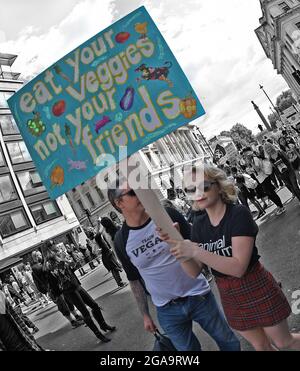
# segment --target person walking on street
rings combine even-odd
[[[264,150],[262,146],[259,146],[257,153],[253,153],[244,148],[244,153],[248,158],[252,166],[256,172],[256,177],[258,181],[261,185],[264,192],[268,197],[272,201],[276,204],[277,208],[276,215],[280,215],[286,211],[279,196],[276,194],[275,189],[271,182],[270,175],[272,174],[273,168],[272,164],[269,159],[265,155]]]
[[[78,269],[81,276],[84,276],[86,273],[82,265],[84,261],[84,258],[80,251],[76,249],[75,245],[73,244],[69,244],[71,245],[66,245],[68,254],[70,255],[73,260],[75,264],[75,270],[77,270]]]
[[[43,351],[43,349],[36,341],[33,336],[29,331],[22,318],[15,311],[9,303],[6,298],[5,294],[0,290],[0,350],[9,351]]]
[[[94,322],[87,308],[88,305],[92,310],[93,317],[95,318],[99,325],[101,330],[105,331],[115,331],[116,327],[107,324],[102,314],[101,309],[94,299],[88,294],[86,290],[82,287],[80,282],[73,271],[72,263],[66,260],[65,254],[62,254],[61,251],[54,246],[51,251],[48,252],[47,261],[50,272],[58,279],[61,288],[63,292],[64,297],[71,301],[80,312],[86,325],[90,328],[99,340],[106,343],[112,340],[103,335]]]
[[[6,285],[1,282],[0,283],[0,291],[2,291],[5,295],[8,302],[14,310],[22,319],[27,327],[32,330],[32,334],[38,333],[39,329],[30,319],[29,319],[27,315],[24,314],[21,308],[21,305],[16,303],[14,299],[13,298],[14,295],[11,295]],[[18,295],[21,295],[16,292],[15,294]]]
[[[84,258],[84,263],[90,265],[91,269],[94,269],[95,267],[93,263],[92,265],[90,264],[94,262],[91,261],[91,256],[89,251],[86,246],[82,245],[84,244],[79,243],[78,248],[79,250],[82,254]]]
[[[123,287],[127,285],[122,281],[121,275],[120,277],[120,272],[122,272],[122,268],[116,257],[114,250],[112,246],[114,243],[110,235],[106,233],[105,229],[102,224],[102,219],[98,219],[97,228],[96,233],[94,238],[101,250],[101,255],[103,264],[106,269],[111,272],[116,282],[119,287]],[[115,235],[112,228],[109,230]],[[105,218],[104,223],[105,225]]]
[[[248,175],[244,173],[238,173],[237,169],[236,167],[232,167],[232,173],[234,177],[236,183],[240,191],[238,197],[242,204],[248,208],[250,211],[250,208],[248,202],[248,198],[254,206],[255,206],[258,211],[258,214],[257,219],[258,219],[266,214],[266,213],[256,198],[255,190],[257,186],[257,182]]]
[[[280,137],[278,141],[281,151],[283,151],[287,157],[295,173],[297,180],[300,186],[300,153],[295,141],[292,138],[288,139],[284,138],[286,137]]]
[[[8,289],[11,296],[17,305],[22,303],[26,306],[28,306],[25,299],[21,293],[21,292],[20,288],[15,279],[11,274],[7,280],[7,289]]]
[[[99,253],[100,253],[97,245],[94,240],[94,228],[90,227],[88,227],[85,232],[88,237],[88,239],[86,239],[86,246],[90,253],[92,259],[91,264],[92,262],[91,269],[97,268],[96,267],[94,264],[93,260],[96,260],[99,265],[100,263],[99,257]]]
[[[277,168],[280,175],[286,186],[293,195],[297,197],[300,202],[300,189],[297,180],[295,172],[285,152],[281,150],[277,150],[274,146],[270,144],[266,144],[265,150],[270,159],[273,164],[273,166]]]
[[[203,264],[210,266],[215,276],[225,314],[230,326],[237,331],[257,350],[269,351],[286,348],[300,350],[300,334],[291,334],[288,328],[287,319],[291,313],[291,308],[280,287],[271,274],[262,266],[256,245],[256,238],[258,229],[249,210],[242,205],[235,204],[237,195],[235,186],[227,178],[224,172],[213,166],[205,164],[192,170],[193,173],[203,170],[204,174],[203,184],[190,184],[186,181],[186,192],[194,201],[194,206],[206,210],[206,214],[196,220],[193,227],[191,240],[177,241],[171,239],[161,230],[161,238],[169,243],[171,247],[171,252],[176,259],[187,259],[185,264],[189,266],[189,274],[193,277],[197,277]]]
[[[34,262],[33,269],[33,278],[39,291],[44,295],[49,294],[50,297],[57,306],[58,309],[61,313],[70,323],[73,329],[79,327],[82,323],[82,318],[76,311],[73,303],[69,301],[64,297],[57,278],[50,274],[46,261],[44,261],[42,254],[38,251],[32,251],[32,257]]]
[[[232,351],[240,350],[240,345],[238,339],[231,330],[217,304],[207,281],[201,273],[195,280],[185,273],[185,263],[180,263],[170,254],[168,245],[159,238],[155,225],[136,196],[134,190],[130,189],[126,180],[119,177],[114,186],[108,189],[108,198],[117,211],[123,214],[125,221],[120,231],[118,231],[114,239],[116,252],[127,275],[131,289],[135,297],[143,318],[145,330],[153,333],[158,329],[150,314],[146,292],[142,282],[144,282],[147,289],[156,308],[159,323],[178,351],[200,351],[202,346],[192,330],[193,321],[197,322],[216,342],[221,350]],[[186,238],[190,238],[190,226],[182,215],[173,209],[167,209],[173,221],[179,223],[181,234]]]
[[[103,226],[106,233],[107,234],[108,234],[112,242],[113,242],[117,233],[120,229],[120,227],[115,224],[110,218],[107,217],[103,217],[99,219],[102,226]]]
[[[40,251],[33,251],[31,255],[32,256],[33,264],[31,268],[32,268],[32,276],[35,284],[37,288],[40,293],[40,302],[43,307],[44,307],[50,304],[50,301],[47,295],[48,290],[48,286],[47,280],[45,277],[45,273],[43,269],[43,257]]]

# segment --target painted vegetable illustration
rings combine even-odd
[[[108,116],[103,116],[103,118],[95,124],[95,130],[98,135],[99,130],[103,127],[108,123],[112,121],[111,120]]]
[[[29,119],[27,122],[27,126],[29,131],[33,136],[38,137],[42,135],[42,134],[46,129],[46,127],[40,117],[40,113],[38,112],[34,112],[34,116],[33,119]]]
[[[68,140],[68,141],[73,153],[75,152],[75,148],[73,142],[71,133],[71,129],[69,125],[66,122],[64,126],[65,130],[65,135]]]
[[[57,166],[52,170],[50,178],[51,180],[51,189],[55,187],[56,186],[62,185],[64,182],[64,170],[61,166]]]
[[[129,38],[130,37],[130,33],[126,32],[122,32],[118,33],[115,37],[115,41],[118,43],[122,43],[126,42]]]
[[[83,171],[87,169],[87,165],[86,164],[87,160],[85,161],[73,161],[72,159],[68,159],[68,163],[70,166],[68,170],[69,171],[73,170],[73,169],[77,170],[81,170]]]
[[[141,35],[140,38],[141,39],[143,39],[147,38],[147,22],[143,22],[145,23],[136,23],[135,26],[135,31]]]
[[[133,86],[132,88],[131,86],[127,88],[120,102],[120,106],[122,110],[127,111],[131,109],[134,101],[134,96],[135,92]]]
[[[183,116],[187,118],[191,118],[192,117],[196,114],[197,110],[196,101],[191,95],[186,97],[180,101],[180,111]]]
[[[52,113],[56,116],[60,116],[65,112],[66,104],[64,100],[61,100],[57,102],[53,105],[52,109]]]
[[[59,75],[64,79],[70,83],[72,83],[72,82],[69,77],[65,74],[63,72],[59,65],[55,65],[54,67],[55,73]]]

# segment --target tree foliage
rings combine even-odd
[[[239,123],[237,123],[229,130],[231,131],[223,131],[220,133],[222,136],[226,136],[231,138],[238,149],[243,148],[241,147],[248,146],[253,140],[254,142],[255,138],[251,130]]]
[[[291,106],[296,103],[295,99],[293,98],[291,90],[288,90],[283,92],[279,95],[276,100],[276,105],[278,109],[282,112],[283,111]]]

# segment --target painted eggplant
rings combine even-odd
[[[134,101],[134,96],[135,92],[133,86],[132,88],[131,86],[127,88],[120,102],[120,106],[122,110],[127,111],[131,109]]]

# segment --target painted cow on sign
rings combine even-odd
[[[164,66],[160,67],[149,67],[145,64],[140,65],[139,67],[135,69],[135,72],[141,72],[141,78],[137,78],[137,81],[140,81],[141,79],[146,80],[159,80],[164,81],[168,83],[169,87],[173,87],[173,83],[167,77],[169,73],[170,68],[172,67],[172,63],[168,61],[164,63]]]

